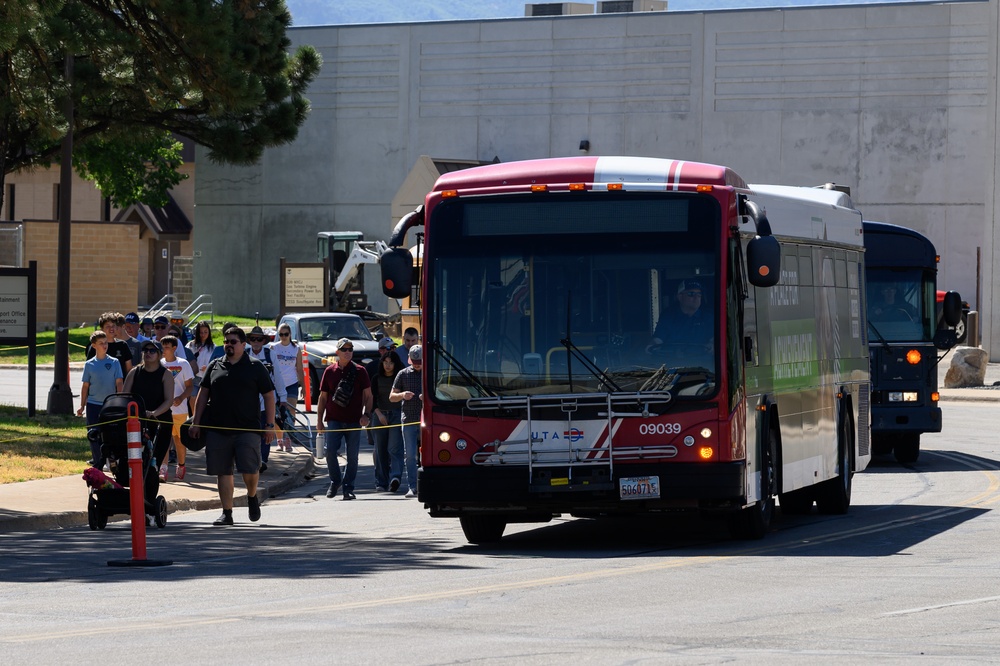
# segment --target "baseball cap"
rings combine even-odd
[[[411,361],[422,361],[422,347],[418,344],[410,348],[408,355]]]
[[[685,291],[698,289],[697,290],[702,292],[702,285],[697,280],[690,280],[682,281],[678,287],[677,292],[679,294]]]
[[[154,322],[156,324],[168,324],[170,323],[167,317],[162,315],[155,317]]]
[[[141,349],[145,350],[151,347],[162,353],[163,349],[161,344],[159,341],[151,340],[147,340],[142,343]]]
[[[348,338],[344,337],[337,340],[336,349],[339,350],[347,346],[353,346],[352,341]]]
[[[140,323],[140,319],[136,312],[130,312],[125,315],[125,322],[127,323],[136,324]]]
[[[379,340],[378,347],[380,349],[389,349],[395,345],[394,341],[388,337],[384,337]]]
[[[143,317],[141,323],[144,325],[148,324],[152,324],[154,323],[152,318],[150,317]]]

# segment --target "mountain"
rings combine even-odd
[[[292,15],[294,26],[304,26],[470,19],[524,17],[524,0],[452,0],[448,2],[440,0],[285,0]],[[852,0],[669,0],[669,11],[700,11],[721,9],[862,4],[877,4],[876,0],[871,2]]]

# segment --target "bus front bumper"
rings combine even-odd
[[[536,468],[530,479],[528,468],[519,466],[473,467],[423,467],[418,472],[418,499],[426,505],[433,516],[459,516],[471,512],[538,513],[570,513],[576,515],[608,513],[636,513],[680,509],[730,510],[742,505],[746,487],[744,462],[616,465],[612,475],[608,467],[586,468]],[[639,499],[622,499],[622,480],[655,476],[659,496]]]

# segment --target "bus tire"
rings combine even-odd
[[[918,460],[920,451],[919,449],[920,433],[912,434],[900,435],[893,448],[893,454],[898,463],[905,464],[915,463]]]
[[[492,515],[469,515],[460,517],[460,523],[467,540],[471,543],[476,544],[494,543],[500,541],[507,524],[505,517]]]
[[[769,530],[775,507],[774,493],[776,484],[777,437],[776,431],[772,428],[768,430],[767,446],[762,448],[760,466],[762,476],[761,483],[761,497],[758,502],[753,505],[737,511],[730,516],[729,523],[730,533],[734,538],[743,540],[763,538]]]
[[[851,453],[853,449],[852,429],[850,425],[850,418],[846,416],[840,422],[838,442],[838,475],[834,478],[824,482],[817,488],[816,502],[819,513],[829,515],[838,515],[847,513],[851,500],[853,475],[851,461]]]

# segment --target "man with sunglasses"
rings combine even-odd
[[[337,341],[336,350],[337,362],[328,366],[322,376],[317,407],[317,436],[324,435],[330,484],[327,493],[327,498],[333,498],[342,486],[344,500],[353,500],[361,437],[361,428],[368,426],[373,403],[370,379],[366,370],[352,360],[354,351],[353,342],[347,338],[341,338]],[[342,444],[346,446],[347,462],[346,470],[342,477],[337,454]]]
[[[682,345],[688,348],[670,349],[672,353],[684,354],[692,352],[711,351],[713,338],[711,317],[706,315],[702,308],[703,294],[701,283],[696,280],[689,279],[680,282],[677,289],[676,297],[677,305],[663,312],[658,321],[649,344],[646,349],[648,353],[656,353],[661,346]]]
[[[274,440],[275,394],[273,384],[265,365],[245,352],[246,334],[241,328],[233,326],[224,330],[224,350],[225,356],[210,363],[201,382],[195,412],[188,436],[193,438],[206,437],[206,461],[207,473],[218,477],[218,490],[224,512],[213,524],[218,526],[233,525],[234,465],[241,474],[247,489],[248,516],[251,521],[259,521],[261,514],[257,491],[261,461],[260,448],[260,397],[263,396],[265,417],[263,435],[269,445]]]

